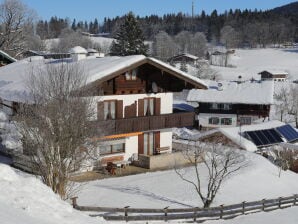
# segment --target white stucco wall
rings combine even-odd
[[[118,95],[100,96],[92,97],[92,100],[94,105],[93,107],[95,111],[94,111],[96,116],[97,115],[97,103],[100,102],[107,100],[123,100],[123,115],[124,113],[125,106],[128,106],[133,104],[139,100],[140,99],[151,97],[158,98],[162,99],[161,100],[161,114],[168,114],[173,112],[173,93],[158,93],[156,94],[136,94],[122,95]],[[96,119],[95,115],[94,119]],[[138,110],[137,113],[138,115]]]
[[[130,136],[132,137],[127,137],[125,143],[125,151],[124,160],[128,160],[134,153],[138,153],[138,136]]]
[[[160,147],[165,147],[169,146],[170,148],[169,152],[170,151],[172,151],[172,129],[164,129],[160,131]]]

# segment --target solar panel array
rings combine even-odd
[[[280,127],[278,127],[276,128],[279,133],[289,142],[293,142],[292,141],[298,140],[298,133],[293,127],[288,124]]]
[[[282,142],[284,141],[282,139],[275,129],[267,129],[267,130],[249,131],[243,133],[257,146],[263,146],[270,145]]]
[[[283,141],[282,137],[286,139],[289,143],[293,141],[298,140],[298,132],[291,126],[287,124],[283,126],[275,128],[263,130],[252,131],[248,131],[244,132],[244,136],[253,142],[257,147],[270,145],[283,142]]]

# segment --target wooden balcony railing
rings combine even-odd
[[[261,117],[268,117],[269,115],[269,110],[252,110],[246,109],[248,110],[237,110],[237,114],[240,115],[255,115]]]
[[[110,120],[99,121],[99,120],[92,122],[92,126],[97,130],[96,132],[100,135],[109,135],[126,133],[146,131],[153,130],[169,128],[178,127],[188,127],[194,125],[195,117],[195,112],[188,112],[186,113],[181,113],[165,114],[153,116],[149,116],[129,118]]]

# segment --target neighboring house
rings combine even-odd
[[[252,124],[254,120],[269,118],[270,107],[274,102],[273,96],[274,94],[274,87],[273,82],[228,82],[216,83],[215,81],[215,86],[210,85],[208,90],[190,90],[186,99],[188,103],[197,107],[198,118],[200,127],[210,128],[246,125]]]
[[[265,148],[269,147],[273,145],[278,145],[281,143],[288,142],[292,143],[298,141],[298,132],[291,126],[282,122],[276,120],[252,125],[247,125],[239,127],[219,128],[206,133],[201,137],[197,139],[204,142],[213,142],[220,143],[226,145],[232,146],[236,146],[249,151],[257,151],[258,149]]]
[[[18,60],[12,57],[6,53],[4,51],[0,50],[0,67],[17,61]]]
[[[180,54],[172,57],[167,60],[170,64],[183,63],[189,64],[195,66],[196,66],[199,60],[199,57],[196,56],[191,54],[185,53],[181,54]]]
[[[93,96],[88,96],[93,98],[97,112],[97,116],[92,122],[92,128],[96,129],[98,134],[96,138],[100,140],[100,147],[97,149],[102,159],[102,163],[106,163],[110,161],[139,159],[139,165],[148,168],[151,157],[162,152],[172,152],[172,127],[178,127],[193,126],[195,116],[194,112],[178,113],[173,113],[173,92],[179,92],[185,89],[207,89],[207,86],[199,79],[185,73],[169,65],[158,60],[140,55],[121,57],[111,57],[97,58],[92,56],[87,58],[87,51],[81,48],[77,47],[70,51],[72,59],[68,63],[77,62],[83,66],[86,71],[87,79],[87,89],[92,90]],[[56,61],[50,60],[30,61],[25,59],[21,62],[0,71],[0,76],[4,75],[3,79],[8,83],[0,88],[0,96],[9,100],[23,99],[25,87],[18,84],[23,81],[26,69],[31,66],[42,66],[47,63]],[[167,161],[159,161],[160,165],[164,165]],[[51,64],[57,64],[59,60]]]
[[[261,75],[261,80],[264,81],[268,80],[273,81],[283,82],[287,79],[288,75],[288,73],[284,71],[272,70],[265,70],[257,74]]]
[[[46,59],[57,59],[68,58],[70,57],[70,53],[55,53],[44,51],[39,51],[29,50],[23,53],[24,58],[25,57],[40,56],[41,56],[45,58]]]

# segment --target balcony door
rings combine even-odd
[[[160,132],[149,132],[139,135],[138,140],[138,154],[149,155],[154,155],[156,150],[156,148],[160,147]]]

